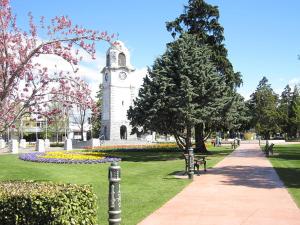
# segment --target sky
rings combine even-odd
[[[300,61],[297,56],[300,52],[300,31],[299,27],[300,17],[300,0],[207,0],[207,3],[218,6],[220,13],[220,23],[224,27],[225,45],[228,51],[228,56],[235,70],[241,72],[243,79],[243,86],[238,90],[247,100],[252,92],[253,93],[262,77],[266,76],[275,92],[280,93],[287,84],[293,86],[300,83]],[[188,0],[89,0],[82,1],[60,0],[42,1],[38,0],[10,0],[14,12],[17,16],[17,24],[26,30],[28,19],[27,15],[30,11],[36,19],[43,15],[47,19],[57,16],[68,15],[75,23],[85,27],[119,35],[119,40],[123,41],[131,53],[131,64],[137,69],[137,73],[144,73],[147,66],[151,66],[156,58],[163,54],[167,43],[173,40],[170,34],[165,27],[165,22],[173,20],[183,12],[183,6],[187,4]],[[105,62],[105,53],[109,46],[104,42],[97,44],[97,61],[85,60],[82,66],[81,73],[90,84],[94,94],[102,79],[101,70]],[[49,65],[55,61],[50,59]]]

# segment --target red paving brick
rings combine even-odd
[[[244,144],[213,168],[208,170],[206,174],[202,174],[194,177],[194,181],[181,192],[155,212],[138,224],[141,225],[228,225],[300,225],[300,210],[291,197],[268,160],[264,156],[257,144]]]

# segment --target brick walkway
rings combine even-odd
[[[139,225],[225,225],[300,225],[300,210],[296,205],[278,177],[275,171],[268,160],[264,157],[257,144],[243,144],[242,146],[222,161],[215,168],[209,169],[206,175],[195,176],[195,180],[181,192],[159,209],[142,221]]]

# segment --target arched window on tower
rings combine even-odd
[[[124,67],[126,66],[126,57],[124,53],[119,53],[118,58],[118,65]]]
[[[106,59],[106,66],[109,67],[110,65],[110,56],[111,55],[107,54]]]

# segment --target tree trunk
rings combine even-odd
[[[208,151],[205,145],[204,134],[204,127],[202,123],[198,124],[196,124],[195,127],[195,143],[196,145],[195,152],[206,153],[208,153]]]
[[[187,153],[188,151],[188,149],[192,147],[191,138],[191,126],[188,126],[187,128],[186,143],[186,148],[185,149]]]
[[[81,124],[81,129],[80,127],[81,133],[81,141],[84,141],[84,133],[83,124]]]

